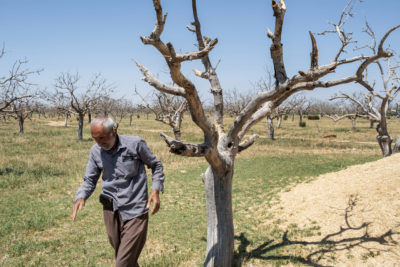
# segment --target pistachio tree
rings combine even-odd
[[[375,52],[368,55],[364,54],[349,58],[342,58],[344,49],[350,44],[348,35],[342,30],[343,22],[352,14],[345,8],[338,23],[332,24],[341,42],[337,52],[332,61],[326,64],[319,65],[318,48],[316,39],[310,31],[309,35],[311,42],[310,67],[291,75],[287,75],[282,42],[282,32],[286,9],[286,4],[284,0],[272,1],[273,14],[275,18],[275,23],[273,31],[267,30],[267,36],[271,41],[270,51],[274,72],[274,82],[271,89],[257,93],[238,114],[231,125],[226,130],[223,122],[224,118],[223,91],[215,68],[210,60],[209,55],[217,45],[218,39],[212,39],[202,34],[201,26],[197,12],[196,1],[192,0],[193,22],[187,28],[196,35],[198,51],[180,53],[171,42],[164,43],[162,36],[167,17],[163,12],[160,0],[153,0],[156,17],[155,27],[149,35],[141,37],[143,44],[152,46],[158,50],[168,66],[173,85],[161,81],[148,69],[138,62],[136,63],[143,75],[143,80],[161,92],[182,97],[186,99],[192,120],[203,132],[203,143],[194,144],[174,139],[164,134],[162,136],[169,147],[171,152],[177,155],[192,157],[204,157],[209,165],[205,173],[205,185],[207,224],[207,241],[206,254],[204,262],[204,266],[232,266],[234,253],[234,232],[232,212],[232,184],[234,165],[237,154],[249,147],[256,141],[258,135],[245,136],[249,129],[258,122],[270,114],[289,97],[297,92],[319,88],[328,88],[349,83],[360,81],[367,66],[381,58],[389,57],[393,54],[383,48],[384,43],[391,32],[400,27],[400,24],[388,30],[379,43],[379,47]],[[181,69],[183,63],[195,60],[201,60],[204,70],[194,70],[195,75],[208,81],[210,85],[213,102],[212,117],[208,117],[195,85],[193,81],[183,74]],[[358,64],[354,72],[339,78],[332,78],[328,75],[347,64]]]

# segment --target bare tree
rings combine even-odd
[[[225,93],[224,102],[224,112],[231,117],[237,116],[244,107],[250,102],[252,94],[248,92],[246,93],[242,93],[238,92],[237,88],[235,88]]]
[[[55,86],[57,91],[55,95],[58,95],[60,99],[65,99],[70,104],[65,107],[69,112],[78,116],[78,123],[77,136],[78,140],[82,140],[83,136],[83,125],[85,116],[93,107],[99,100],[109,95],[112,91],[113,87],[107,83],[106,79],[101,78],[100,74],[96,74],[90,81],[85,90],[79,90],[78,84],[80,77],[78,73],[74,75],[67,73],[62,73],[56,80]]]
[[[147,109],[155,114],[155,120],[163,123],[170,126],[176,140],[181,141],[181,128],[183,116],[187,109],[187,104],[186,100],[180,97],[173,95],[169,95],[165,93],[161,92],[157,93],[154,95],[152,103],[147,103],[146,97],[143,97],[135,88],[135,93],[139,96],[146,105]]]
[[[340,114],[342,109],[336,104],[338,103],[333,103],[329,101],[325,101],[317,99],[310,99],[309,101],[310,105],[309,109],[309,113],[313,114],[317,114],[321,118],[325,116],[327,114]]]
[[[45,100],[55,109],[58,116],[58,120],[62,115],[64,118],[64,127],[68,127],[68,121],[71,115],[71,110],[69,96],[64,93],[57,90],[53,91],[45,90],[40,93],[40,98],[41,98]]]
[[[117,123],[120,123],[122,120],[124,118],[129,114],[132,107],[132,105],[131,101],[128,100],[123,98],[119,98],[121,99],[116,99],[114,102],[113,109],[111,110],[111,114],[115,119]]]
[[[382,93],[377,93],[375,89],[376,85],[376,81],[370,82],[368,79],[368,68],[365,74],[360,80],[356,81],[365,88],[370,93],[367,97],[369,105],[368,116],[378,123],[376,129],[378,133],[377,137],[376,137],[384,157],[392,155],[392,138],[389,134],[387,124],[387,114],[390,103],[396,96],[400,90],[400,77],[397,71],[400,66],[400,64],[391,65],[390,57],[385,59],[376,60],[375,64],[378,68],[383,86]],[[366,48],[375,53],[381,49],[382,47],[381,43],[377,44],[375,33],[366,20],[366,27],[363,31],[372,38],[372,43],[358,49]],[[372,105],[373,101],[374,98],[380,101],[379,108],[378,110]],[[383,61],[386,61],[387,66],[385,71],[383,65]],[[360,105],[362,103],[356,103]]]
[[[353,122],[353,129],[355,129],[355,121],[357,117],[360,118],[367,119],[371,122],[378,122],[376,129],[378,133],[377,140],[382,152],[384,157],[389,156],[393,153],[391,144],[393,140],[389,134],[387,124],[387,114],[390,102],[395,98],[400,91],[400,86],[395,86],[389,87],[385,86],[384,94],[378,94],[373,91],[369,91],[369,93],[364,95],[364,102],[360,99],[342,92],[340,96],[336,96],[330,99],[345,99],[354,103],[360,108],[361,108],[363,113],[358,112],[350,114],[346,114],[341,116],[330,117],[336,121],[345,118],[350,118]],[[374,99],[380,100],[378,107],[374,106]],[[385,76],[382,72],[381,75]],[[396,145],[396,153],[397,151],[397,147]]]
[[[8,113],[8,115],[18,121],[19,127],[19,133],[24,133],[24,123],[26,118],[31,118],[31,116],[33,112],[33,97],[25,97],[14,101],[10,104],[10,108],[4,111]]]
[[[280,106],[276,107],[270,115],[267,115],[268,139],[275,140],[275,131],[273,123],[274,120],[277,119],[277,128],[281,128],[282,116],[291,112],[292,112],[291,107],[292,106],[282,104],[282,106]]]
[[[356,123],[358,118],[365,119],[372,121],[377,121],[374,118],[368,115],[372,103],[367,103],[369,102],[363,100],[364,95],[356,93],[354,93],[351,95],[341,92],[340,94],[334,96],[329,99],[330,101],[337,100],[342,100],[340,114],[339,112],[331,114],[325,114],[325,116],[331,119],[335,122],[345,119],[351,120],[352,124],[352,130],[355,131],[356,129]],[[368,100],[368,98],[365,99]]]
[[[268,31],[268,36],[272,41],[270,52],[274,67],[274,77],[275,81],[273,89],[258,93],[243,109],[235,119],[232,126],[225,132],[223,118],[224,113],[222,88],[215,70],[208,56],[219,41],[202,35],[196,7],[196,1],[192,0],[194,22],[187,28],[196,34],[199,52],[177,53],[172,43],[164,43],[161,38],[166,20],[159,0],[153,0],[156,16],[156,24],[150,36],[141,36],[142,43],[154,46],[165,59],[174,85],[169,85],[160,81],[146,68],[137,62],[139,68],[144,75],[143,80],[162,92],[186,98],[193,122],[204,132],[204,141],[200,144],[192,144],[172,139],[165,134],[161,134],[167,144],[170,148],[170,152],[183,156],[196,157],[205,157],[209,165],[205,174],[205,183],[207,222],[207,242],[205,266],[233,266],[234,236],[232,209],[232,183],[234,164],[236,155],[253,144],[256,139],[257,134],[245,139],[246,132],[255,124],[267,116],[287,98],[297,92],[319,88],[327,88],[361,80],[366,67],[380,58],[393,56],[383,48],[384,42],[391,32],[400,27],[399,25],[389,30],[380,41],[379,50],[370,56],[362,55],[351,58],[339,59],[348,43],[344,42],[331,63],[319,66],[318,61],[318,49],[314,35],[310,32],[312,42],[311,65],[308,70],[300,71],[289,78],[286,72],[281,37],[286,5],[284,0],[272,1],[272,7],[275,18],[275,27],[274,32]],[[202,60],[205,71],[194,70],[194,74],[210,82],[214,102],[213,109],[213,121],[206,116],[195,85],[181,71],[181,66],[183,62],[198,59]],[[331,80],[326,76],[342,66],[359,62],[356,72],[351,75]],[[340,39],[344,33],[340,23],[336,25]],[[345,9],[344,14],[348,13]]]
[[[4,76],[0,76],[0,112],[4,111],[11,106],[12,103],[16,101],[31,97],[32,95],[28,93],[29,89],[33,84],[29,80],[30,76],[35,74],[39,74],[42,70],[36,70],[32,71],[24,67],[29,62],[25,59],[23,60],[17,60],[13,65],[10,70],[8,74]],[[0,51],[0,60],[5,54],[4,45]]]

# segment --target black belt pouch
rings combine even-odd
[[[102,204],[104,208],[109,210],[113,210],[113,199],[107,195],[106,195],[103,193],[101,193],[99,197],[99,200],[101,204]]]

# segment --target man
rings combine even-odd
[[[110,117],[98,117],[91,122],[91,134],[96,143],[91,148],[83,183],[77,191],[71,217],[74,221],[78,211],[84,207],[86,201],[94,191],[99,177],[102,171],[102,186],[103,192],[100,196],[100,201],[103,205],[104,220],[109,240],[115,251],[116,267],[129,266],[138,266],[137,261],[146,240],[149,206],[153,202],[152,216],[160,209],[159,191],[163,192],[164,173],[162,164],[151,152],[144,140],[137,136],[125,136],[117,134],[117,126]],[[146,172],[143,164],[152,169],[152,191],[150,197],[148,197]]]

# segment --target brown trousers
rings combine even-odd
[[[137,261],[146,241],[147,230],[148,226],[148,213],[125,222],[122,221],[119,211],[114,212],[111,210],[103,208],[104,220],[109,241],[115,251],[116,267],[134,267],[139,266]]]

